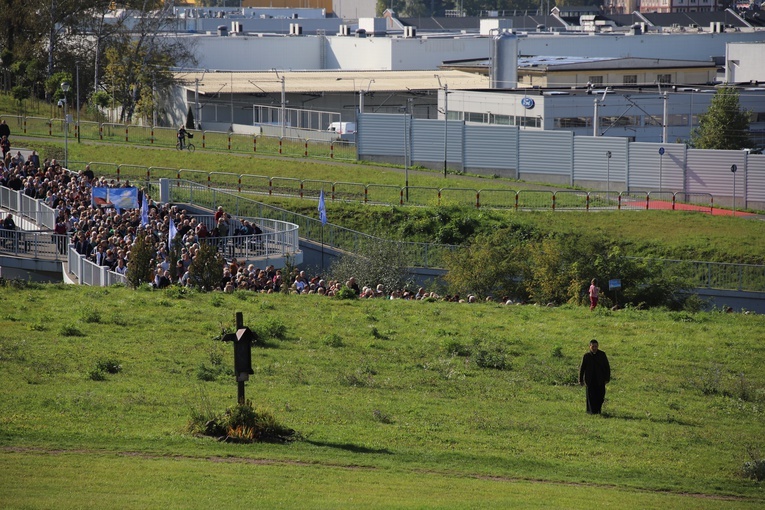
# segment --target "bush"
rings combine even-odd
[[[151,274],[153,253],[151,236],[143,235],[137,235],[135,242],[131,249],[126,278],[128,285],[132,288],[139,288],[142,284],[151,282]]]
[[[223,276],[223,259],[218,252],[216,244],[205,242],[207,243],[201,243],[200,248],[189,267],[190,282],[197,289],[203,291],[211,291],[219,286]]]
[[[216,415],[209,412],[192,413],[192,420],[188,427],[191,432],[211,436],[219,437],[228,442],[284,442],[294,440],[298,438],[296,431],[279,424],[271,411],[266,409],[254,408],[251,401],[247,400],[244,404],[238,404],[221,415]]]
[[[96,362],[96,369],[110,374],[116,374],[122,371],[122,366],[118,360],[111,358],[101,359]]]
[[[350,288],[346,286],[342,286],[340,290],[336,292],[334,297],[338,299],[342,299],[353,300],[358,299],[358,297],[354,291]]]
[[[96,368],[91,370],[88,373],[88,377],[90,380],[97,381],[102,381],[106,380],[106,375],[103,371]]]
[[[59,332],[61,336],[70,337],[74,337],[85,336],[75,325],[70,323],[71,324],[66,324],[61,326]]]
[[[750,458],[751,459],[743,464],[743,473],[745,477],[755,480],[759,482],[765,480],[765,460],[758,451],[750,447],[747,452]]]
[[[392,243],[371,239],[357,247],[357,254],[348,254],[335,261],[330,268],[330,278],[343,282],[347,281],[351,277],[355,277],[360,286],[375,286],[380,283],[387,289],[401,289],[407,287],[411,279],[408,269],[409,264],[406,258],[406,251],[397,243]]]

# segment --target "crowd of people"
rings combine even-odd
[[[253,222],[235,220],[221,206],[215,211],[212,229],[177,205],[157,204],[140,189],[138,194],[139,208],[121,210],[93,205],[92,187],[131,187],[130,181],[120,182],[96,177],[89,167],[77,173],[67,171],[54,159],[40,161],[35,153],[24,159],[19,151],[15,156],[7,156],[0,164],[0,185],[19,191],[30,197],[41,200],[55,211],[55,228],[57,248],[62,255],[70,244],[76,252],[98,266],[106,266],[111,271],[125,276],[131,263],[131,250],[139,235],[150,243],[153,256],[150,283],[158,289],[173,285],[193,286],[189,269],[199,252],[201,244],[235,235],[259,235],[263,231]],[[476,302],[475,295],[463,299],[458,295],[440,296],[421,287],[416,289],[386,289],[382,284],[359,286],[354,277],[344,282],[327,279],[320,275],[307,275],[305,271],[296,268],[287,274],[271,265],[259,269],[253,264],[242,264],[235,258],[224,259],[223,275],[217,289],[224,292],[247,291],[268,293],[281,292],[334,296],[346,287],[362,299],[380,298],[414,300],[442,300],[460,302]],[[175,268],[170,268],[169,237],[171,221],[180,245],[180,253]],[[142,205],[147,200],[145,215]]]

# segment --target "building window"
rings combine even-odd
[[[668,117],[668,126],[687,126],[689,119],[687,114],[669,114]]]
[[[601,117],[601,127],[628,126],[637,125],[639,117],[623,116],[607,116],[605,117]]]
[[[662,121],[661,116],[645,116],[644,119],[644,125],[647,126],[662,126]]]
[[[482,123],[486,123],[486,113],[469,112],[465,112],[464,115],[465,115],[464,120],[467,122]]]
[[[495,114],[493,115],[492,116],[492,120],[494,124],[501,125],[513,125],[513,117],[508,115],[499,115]]]
[[[526,117],[516,116],[517,126],[524,127],[532,127],[539,128],[541,125],[541,119],[537,117]]]
[[[671,83],[671,74],[660,74],[658,75],[657,76],[657,81],[662,84],[667,84]]]
[[[637,85],[637,75],[625,75],[623,78],[623,84],[626,86],[632,86]]]
[[[603,76],[589,76],[588,79],[588,83],[594,87],[601,86],[602,86],[603,82]]]
[[[564,118],[554,118],[554,127],[558,129],[565,129],[582,128],[591,127],[592,117],[568,117]]]

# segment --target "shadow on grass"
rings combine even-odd
[[[309,440],[304,440],[304,442],[317,446],[340,449],[354,453],[375,454],[381,454],[392,455],[393,453],[386,449],[376,449],[368,448],[352,444],[343,444],[326,442]]]
[[[658,423],[675,424],[686,426],[697,426],[696,423],[690,421],[684,420],[672,415],[667,415],[662,417],[653,415],[649,413],[645,413],[644,415],[640,415],[623,412],[604,412],[600,415],[609,419],[636,420],[644,420]]]

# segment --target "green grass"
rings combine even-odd
[[[747,480],[741,473],[750,446],[765,451],[765,377],[763,373],[765,318],[755,315],[648,311],[590,312],[584,307],[545,307],[387,301],[340,301],[313,296],[189,294],[57,286],[24,289],[0,288],[0,500],[9,508],[96,507],[142,508],[164,506],[198,508],[245,499],[263,507],[320,508],[466,507],[589,508],[596,497],[600,505],[622,508],[754,508],[765,504],[762,484]],[[236,382],[226,373],[208,382],[196,378],[199,367],[222,355],[226,367],[233,365],[231,346],[213,340],[223,326],[233,327],[234,311],[244,311],[244,324],[255,329],[276,323],[286,324],[286,335],[253,350],[253,375],[245,388],[255,405],[271,409],[281,424],[296,429],[303,439],[289,444],[234,445],[188,435],[184,430],[194,409],[224,410],[236,400]],[[594,336],[611,358],[613,375],[602,417],[584,413],[584,391],[573,383],[581,354]],[[103,359],[119,363],[123,369],[98,382],[88,375]],[[481,368],[477,362],[480,350],[504,359],[505,370]],[[63,325],[77,329],[82,336],[63,335]]]

